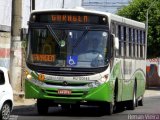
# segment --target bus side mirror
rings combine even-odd
[[[119,48],[119,38],[117,36],[116,38],[114,34],[112,34],[111,37],[112,41],[113,39],[114,49],[118,50]]]
[[[118,37],[115,37],[114,40],[114,47],[117,51],[119,48],[119,41]]]

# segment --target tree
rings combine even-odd
[[[158,0],[157,0],[155,4],[150,8],[148,12],[149,12],[148,19],[148,35],[147,39],[148,43],[147,42],[148,51],[148,55],[147,53],[148,58],[159,57],[160,57],[160,24],[160,1]],[[145,24],[146,18],[146,14],[147,10],[153,2],[155,0],[132,0],[131,3],[130,1],[128,6],[126,6],[122,7],[117,13],[118,15],[123,16],[137,21],[144,22]]]

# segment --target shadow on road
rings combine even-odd
[[[77,110],[74,110],[74,111],[71,109],[61,109],[61,107],[50,107],[49,110],[48,114],[45,116],[63,116],[67,117],[65,116],[70,117],[96,117],[105,116],[105,114],[104,114],[100,111],[99,107],[91,106],[81,106],[81,108]],[[40,116],[37,112],[37,110],[35,105],[30,105],[32,106],[21,106],[15,107],[12,113],[12,115],[25,116]],[[117,111],[113,114],[115,114],[120,113],[124,111],[124,109]]]

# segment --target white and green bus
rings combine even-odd
[[[27,68],[26,72],[25,89],[25,97],[29,99],[37,99],[37,109],[39,114],[47,114],[49,106],[61,106],[62,108],[77,109],[82,105],[96,105],[105,113],[112,114],[114,110],[120,108],[124,105],[129,109],[134,109],[138,105],[143,105],[143,96],[145,91],[146,75],[146,50],[145,29],[145,24],[112,14],[104,12],[93,11],[81,9],[62,9],[58,10],[32,11],[28,25],[29,25],[28,34],[28,43],[26,64]]]

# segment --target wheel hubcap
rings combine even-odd
[[[10,108],[9,105],[5,104],[2,109],[2,118],[5,120],[9,119],[10,112]]]
[[[134,95],[133,101],[134,107],[136,105],[136,101],[135,92]]]

